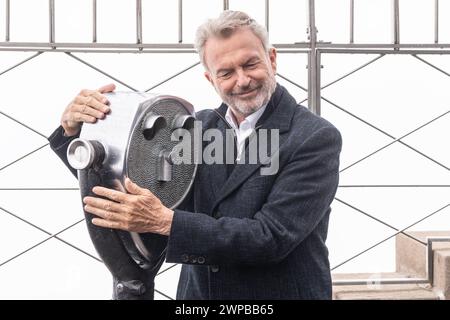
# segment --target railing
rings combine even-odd
[[[400,30],[401,4],[399,0],[392,0],[392,43],[364,44],[355,42],[355,7],[359,0],[349,0],[348,43],[335,43],[318,41],[317,34],[315,0],[308,0],[308,12],[309,22],[307,27],[308,41],[304,42],[274,44],[280,53],[297,53],[308,54],[308,89],[280,74],[276,75],[307,93],[309,97],[302,102],[308,101],[309,108],[317,114],[321,114],[321,101],[324,101],[393,140],[340,170],[343,172],[398,142],[447,172],[450,170],[447,165],[401,140],[443,117],[448,116],[450,110],[428,121],[399,137],[383,130],[367,120],[356,115],[323,96],[321,90],[335,84],[388,55],[411,55],[420,62],[449,77],[449,73],[428,61],[419,55],[426,54],[450,55],[450,43],[439,43],[439,0],[434,0],[434,36],[433,43],[425,44],[421,43],[409,44],[401,43]],[[48,42],[11,42],[11,0],[5,0],[5,41],[0,43],[0,51],[28,51],[36,53],[24,60],[0,72],[0,76],[18,67],[45,52],[61,52],[118,82],[132,90],[137,90],[119,79],[76,56],[74,52],[129,53],[195,53],[192,43],[183,43],[183,0],[178,0],[178,43],[143,43],[143,23],[142,0],[136,0],[136,43],[99,43],[97,33],[97,0],[92,0],[92,42],[82,43],[63,43],[55,41],[55,5],[59,1],[49,0]],[[446,239],[431,238],[425,243],[413,237],[406,232],[409,228],[449,207],[450,203],[438,208],[405,228],[400,229],[336,197],[336,201],[396,231],[396,233],[332,267],[332,271],[399,234],[403,234],[427,247],[428,265],[427,278],[385,279],[363,279],[335,280],[334,285],[357,285],[375,282],[382,284],[415,283],[432,283],[433,275],[432,242],[437,241],[450,241]],[[377,57],[324,85],[321,82],[321,60],[323,55],[332,54],[356,54],[377,54]],[[415,185],[341,185],[340,188],[393,188],[404,187],[419,188],[450,187],[450,185]],[[174,74],[166,79],[151,86],[144,91],[149,91],[191,69],[199,64],[198,62]],[[270,0],[264,0],[265,26],[269,31]],[[0,114],[44,137],[45,136],[27,125],[0,111]],[[28,154],[0,168],[0,171],[25,158]],[[223,0],[223,11],[230,8],[229,1]],[[14,257],[0,264],[0,266],[16,258]],[[56,233],[49,238],[58,238]]]

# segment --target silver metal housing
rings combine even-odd
[[[143,144],[132,140],[138,136],[147,145],[145,151],[149,153],[149,157],[160,159],[151,171],[156,176],[157,184],[170,186],[162,191],[157,188],[148,187],[159,198],[159,192],[164,192],[167,200],[167,190],[177,189],[168,184],[177,182],[172,180],[172,169],[173,165],[170,158],[170,153],[174,143],[170,141],[170,132],[184,126],[191,128],[195,119],[193,106],[181,98],[167,95],[158,95],[136,92],[115,92],[105,94],[110,103],[111,111],[104,119],[98,119],[95,124],[84,123],[79,138],[72,141],[68,148],[67,155],[70,164],[73,168],[78,170],[78,176],[81,184],[80,174],[85,170],[92,168],[99,173],[103,185],[126,193],[124,182],[125,177],[136,176],[136,160],[148,176],[148,163],[140,163],[136,158],[136,150],[131,150]],[[188,193],[193,183],[197,167],[192,163],[187,175],[182,177],[184,182],[175,198],[168,205],[163,201],[164,197],[160,198],[163,204],[171,208],[177,207],[184,199]],[[153,241],[151,237],[147,238],[146,234],[141,234],[130,232],[131,238],[139,252],[148,261],[156,260],[155,253],[148,250],[148,241]],[[131,173],[130,164],[133,158],[135,170]],[[175,169],[178,174],[183,171],[183,167]],[[139,150],[137,155],[141,155],[143,151]],[[140,187],[146,187],[141,182]],[[162,134],[157,136],[160,129]],[[157,140],[154,145],[152,139]],[[163,114],[158,114],[157,109]],[[163,148],[166,143],[168,148]],[[173,111],[168,110],[172,107]]]

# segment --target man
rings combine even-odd
[[[183,264],[177,292],[177,299],[331,299],[331,279],[326,241],[330,208],[338,183],[338,171],[341,136],[335,127],[296,103],[293,97],[275,81],[276,65],[276,50],[269,46],[266,30],[243,12],[224,11],[217,19],[207,21],[197,31],[196,46],[205,69],[205,75],[224,102],[217,110],[204,110],[197,113],[197,119],[202,121],[203,130],[214,128],[225,134],[227,129],[233,128],[237,139],[237,164],[200,164],[191,195],[183,205],[173,210],[168,209],[149,191],[138,186],[128,179],[125,183],[128,194],[96,186],[93,193],[103,198],[89,197],[84,198],[85,210],[97,216],[92,222],[98,226],[138,232],[150,232],[169,236],[165,261]],[[61,126],[50,139],[53,149],[62,156],[69,140],[77,136],[83,122],[91,123],[106,116],[109,111],[106,98],[101,94],[115,89],[112,84],[95,91],[83,90],[66,109],[62,117]],[[248,142],[252,133],[264,129],[276,129],[279,134],[279,148],[273,152],[278,158],[277,172],[266,175],[260,173],[264,163],[248,164]]]

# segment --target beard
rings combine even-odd
[[[270,69],[268,76],[264,81],[256,82],[252,82],[246,87],[238,90],[234,90],[228,94],[221,92],[217,87],[216,89],[225,104],[227,104],[231,109],[245,117],[255,112],[268,103],[269,100],[276,88],[276,82],[274,74]],[[242,98],[238,95],[240,94],[249,92],[254,90],[258,90],[256,96],[251,98]]]

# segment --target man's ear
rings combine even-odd
[[[212,77],[209,71],[205,71],[204,74],[205,78],[213,85],[214,85],[212,78]]]
[[[276,61],[277,55],[276,49],[273,47],[269,49],[269,58],[271,66],[274,72],[275,73],[276,73],[277,65]]]

